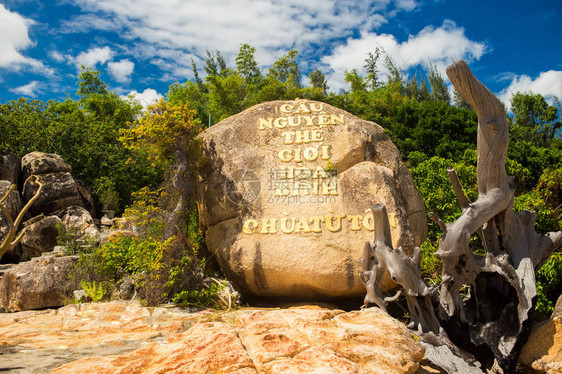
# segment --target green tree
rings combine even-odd
[[[130,149],[136,151],[145,151],[149,158],[154,162],[166,165],[174,164],[173,186],[179,192],[179,201],[174,210],[177,219],[174,223],[176,232],[180,232],[181,220],[189,209],[193,197],[194,181],[194,173],[200,159],[200,143],[196,136],[201,132],[201,127],[194,110],[190,108],[188,102],[178,105],[170,105],[162,98],[158,103],[149,106],[133,127],[121,130],[121,141]]]
[[[192,58],[191,61],[192,69],[194,77],[194,82],[200,89],[204,91],[205,88],[204,87],[203,82],[199,76],[199,74],[196,63],[195,62]]]
[[[428,79],[431,89],[431,99],[434,100],[443,102],[449,104],[450,102],[450,97],[447,86],[443,78],[437,69],[436,65],[430,64],[430,68],[428,74]]]
[[[77,95],[79,100],[67,98],[63,101],[50,101],[46,103],[21,99],[0,105],[0,121],[3,130],[0,134],[0,148],[22,156],[32,151],[36,151],[59,154],[72,168],[74,177],[84,182],[91,190],[98,209],[100,205],[100,187],[105,179],[109,178],[117,193],[120,204],[118,211],[131,201],[130,193],[143,186],[158,183],[162,178],[162,171],[157,167],[152,167],[136,155],[125,149],[119,140],[119,129],[128,127],[127,122],[135,120],[141,109],[140,104],[120,98],[116,93],[108,90],[106,85],[101,79],[100,72],[83,68],[79,75]]]
[[[384,51],[385,60],[384,58],[384,65],[388,72],[387,85],[393,85],[399,90],[403,90],[404,78],[403,72],[391,55]]]
[[[298,50],[292,49],[285,55],[276,60],[272,66],[269,70],[268,75],[274,79],[278,81],[286,83],[289,87],[300,88],[300,70],[296,61],[298,54]]]
[[[247,44],[242,44],[236,59],[237,72],[248,82],[256,83],[261,77],[261,72],[255,59],[255,48]]]
[[[215,122],[217,122],[232,115],[239,113],[244,109],[245,100],[247,92],[245,79],[237,74],[231,74],[227,76],[207,76],[206,78],[208,90],[209,108],[210,111],[213,115]]]
[[[367,86],[363,78],[359,74],[356,69],[354,69],[350,71],[345,70],[345,81],[350,84],[351,92],[351,93],[355,93],[366,92],[366,88]]]
[[[560,130],[562,126],[560,115],[556,106],[548,104],[544,97],[539,94],[525,93],[518,92],[511,97],[512,110],[514,114],[512,131],[519,139],[533,142],[544,147],[548,147],[552,141],[558,137],[558,146],[560,143]]]
[[[20,98],[17,100],[8,102],[4,104],[0,104],[0,135],[0,151],[7,151],[15,153],[21,156],[33,151],[45,149],[50,149],[49,145],[50,141],[48,133],[50,121],[49,114],[46,110],[49,105],[39,100],[31,100],[24,98]]]
[[[309,75],[310,82],[312,87],[317,89],[319,90],[324,94],[326,94],[328,87],[325,75],[320,71],[320,70],[316,69],[315,70],[310,72]]]
[[[174,105],[180,105],[188,102],[190,105],[196,112],[200,122],[210,127],[211,114],[209,108],[209,93],[206,85],[200,85],[196,82],[188,81],[182,84],[176,82],[169,87],[169,91],[166,95],[169,104]]]
[[[92,69],[81,64],[78,84],[79,88],[76,94],[81,98],[94,94],[106,95],[108,92],[106,83],[102,81],[100,76],[100,72]]]
[[[365,64],[364,68],[366,69],[367,73],[366,80],[371,90],[374,90],[379,87],[380,83],[378,79],[378,75],[379,73],[377,65],[378,61],[380,57],[381,53],[380,48],[376,47],[374,53],[370,52],[369,51],[368,56],[365,60]]]

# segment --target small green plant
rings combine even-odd
[[[184,307],[191,306],[209,306],[216,307],[217,305],[216,303],[218,295],[224,287],[216,283],[210,283],[209,285],[200,289],[189,290],[187,291],[182,291],[178,293],[173,297],[172,301],[177,304]]]
[[[89,282],[85,281],[81,281],[81,285],[84,290],[86,294],[94,303],[99,301],[103,299],[108,290],[108,285],[104,282],[94,282],[96,281]]]
[[[333,176],[337,174],[337,171],[334,165],[331,160],[328,160],[325,168],[324,169],[327,173]]]
[[[75,226],[67,228],[61,222],[57,222],[56,227],[58,233],[57,238],[57,242],[59,246],[64,246],[66,254],[70,255],[74,255],[83,252],[89,252],[91,248],[97,245],[96,241],[94,238],[82,235],[80,228]]]

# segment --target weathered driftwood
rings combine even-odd
[[[26,181],[25,183],[31,179],[29,178],[36,178],[39,186],[34,196],[32,197],[18,214],[15,221],[8,211],[4,204],[16,187],[15,185],[11,185],[4,197],[0,198],[0,210],[3,214],[8,225],[8,233],[0,245],[0,259],[9,250],[15,247],[20,241],[25,233],[25,229],[21,230],[17,236],[16,235],[18,229],[26,213],[33,204],[39,197],[44,185],[39,181],[35,175],[31,175]]]
[[[445,223],[433,213],[429,215],[443,231],[437,253],[443,264],[442,282],[436,295],[439,312],[436,319],[429,296],[433,294],[420,278],[418,268],[419,260],[407,258],[400,249],[392,250],[388,227],[382,227],[380,221],[387,222],[383,206],[372,210],[375,217],[375,243],[365,246],[363,280],[367,288],[366,303],[374,303],[383,308],[385,301],[380,290],[380,278],[386,267],[396,281],[405,289],[413,322],[423,331],[429,331],[438,336],[437,340],[448,345],[449,338],[459,347],[474,354],[485,366],[490,367],[494,360],[504,369],[511,370],[516,362],[520,347],[525,339],[528,322],[536,295],[535,272],[562,243],[562,232],[552,232],[545,235],[538,235],[534,229],[536,213],[527,211],[517,214],[512,210],[514,189],[512,178],[507,176],[505,166],[508,138],[508,127],[506,114],[502,104],[488,89],[473,76],[465,62],[461,61],[450,66],[446,73],[457,90],[473,107],[478,116],[477,171],[479,198],[472,203],[467,199],[453,169],[448,170],[453,189],[460,203],[462,214],[454,223]],[[479,235],[486,251],[486,256],[475,255],[470,247],[471,236],[475,233]]]
[[[428,332],[439,333],[439,325],[433,311],[431,296],[434,290],[428,287],[421,278],[420,269],[420,249],[416,246],[412,259],[404,254],[401,248],[396,249],[392,248],[390,228],[386,209],[383,204],[375,204],[371,208],[375,224],[375,239],[373,244],[366,242],[362,262],[363,272],[360,277],[367,287],[367,294],[365,300],[366,304],[373,303],[382,309],[386,311],[386,302],[393,301],[401,295],[401,291],[394,297],[385,299],[382,294],[380,283],[385,271],[388,270],[393,280],[403,287],[411,316],[411,327],[415,327],[421,332]]]

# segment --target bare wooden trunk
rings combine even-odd
[[[464,195],[454,169],[447,170],[462,209],[462,215],[454,222],[446,224],[434,214],[429,215],[443,230],[437,253],[443,264],[442,282],[437,293],[427,287],[419,275],[419,261],[407,258],[400,249],[392,249],[389,232],[380,221],[387,222],[384,207],[372,207],[376,223],[374,244],[367,243],[364,254],[362,279],[367,287],[366,304],[373,303],[384,309],[385,302],[380,287],[380,278],[385,269],[389,270],[396,282],[404,288],[413,322],[431,343],[455,345],[475,355],[487,368],[495,361],[503,368],[509,371],[513,369],[521,346],[526,338],[526,332],[536,296],[535,272],[562,243],[562,232],[556,232],[540,235],[533,230],[536,213],[527,211],[516,214],[512,208],[515,187],[506,173],[505,164],[508,142],[508,127],[506,113],[501,103],[484,85],[475,78],[463,60],[448,67],[447,74],[457,90],[473,107],[478,117],[478,132],[477,145],[478,157],[477,172],[479,197],[472,204]],[[476,255],[470,247],[471,236],[476,233],[480,236],[486,252],[485,256]],[[437,305],[439,312],[436,318],[431,303],[432,297]],[[469,293],[462,296],[461,289]]]

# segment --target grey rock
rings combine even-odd
[[[82,200],[83,205],[93,218],[96,216],[96,211],[94,201],[91,193],[87,186],[81,181],[77,179],[75,179],[76,188]]]
[[[75,181],[70,172],[54,172],[56,173],[42,174],[37,176],[37,180],[32,178],[26,184],[23,193],[25,201],[29,201],[35,194],[39,187],[38,181],[44,185],[39,197],[30,209],[31,213],[36,215],[41,213],[48,214],[65,208],[72,205],[82,206],[83,203],[76,187]]]
[[[76,277],[71,279],[69,275],[78,261],[78,256],[35,258],[30,261],[20,263],[8,269],[0,280],[0,309],[11,312],[62,306],[73,298],[73,291],[80,288],[80,282]]]
[[[77,235],[77,239],[86,239],[86,237],[98,239],[100,234],[100,233],[94,222],[94,220],[88,211],[83,206],[70,206],[59,212],[56,214],[61,220],[64,227]]]
[[[482,374],[481,366],[475,366],[471,365],[456,355],[445,345],[439,346],[428,344],[422,341],[421,344],[426,348],[425,357],[435,365],[441,368],[450,374]]]
[[[56,227],[57,223],[62,221],[56,216],[47,216],[40,220],[32,223],[26,226],[27,223],[23,223],[26,227],[25,232],[20,243],[22,248],[22,256],[25,258],[29,258],[41,256],[43,253],[51,251],[57,244],[58,231]]]
[[[556,303],[552,314],[550,318],[552,320],[558,317],[562,316],[562,293],[558,298]]]
[[[132,299],[135,293],[135,283],[133,278],[131,277],[125,277],[121,283],[119,287],[119,297],[124,300],[128,300]]]
[[[21,160],[22,174],[23,182],[31,175],[38,175],[59,172],[70,172],[71,168],[59,155],[39,152],[32,152],[25,155]]]

